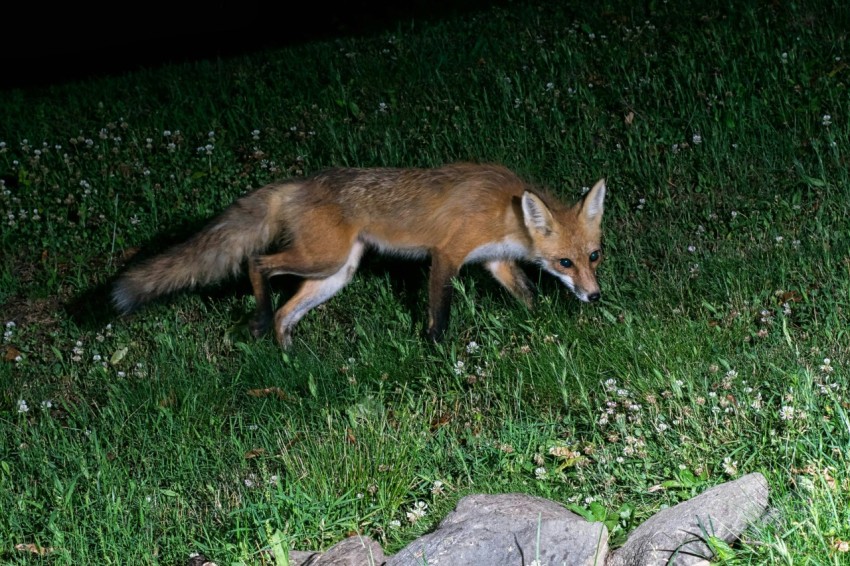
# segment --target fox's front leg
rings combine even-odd
[[[486,263],[486,267],[494,277],[498,281],[519,300],[525,304],[530,310],[533,306],[533,298],[532,285],[520,266],[513,261],[507,260],[493,260]]]
[[[452,279],[457,275],[459,268],[457,264],[441,254],[434,252],[432,256],[432,263],[429,284],[429,319],[428,336],[435,342],[441,340],[448,326],[453,292]]]

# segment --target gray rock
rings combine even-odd
[[[625,544],[614,552],[608,561],[608,566],[693,566],[706,563],[713,553],[704,541],[710,535],[730,544],[739,538],[746,528],[764,515],[768,504],[768,487],[765,479],[760,473],[752,473],[732,482],[716,486],[689,500],[659,512],[635,529],[629,536]]]
[[[290,566],[307,566],[314,560],[321,556],[321,552],[311,551],[306,551],[290,550],[288,556]]]
[[[352,536],[343,540],[332,547],[325,553],[301,553],[310,555],[302,562],[294,562],[298,566],[381,566],[385,563],[386,558],[381,547],[378,543],[366,536]],[[290,559],[292,559],[292,554],[297,551],[290,551]]]
[[[602,566],[608,549],[608,530],[602,523],[591,523],[557,503],[543,498],[521,494],[502,494],[498,495],[471,495],[460,500],[456,509],[443,520],[435,531],[416,540],[387,561],[386,566],[445,566],[468,565],[526,566],[536,559],[542,564]]]

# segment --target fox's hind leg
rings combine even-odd
[[[291,334],[294,327],[307,312],[328,300],[350,282],[360,262],[365,246],[362,242],[356,240],[351,247],[347,257],[338,269],[328,276],[318,278],[308,276],[294,296],[289,299],[276,313],[274,317],[276,338],[280,345],[285,348],[291,344]]]
[[[533,308],[533,300],[532,285],[527,276],[516,262],[508,260],[494,260],[486,263],[486,267],[494,277],[498,281],[519,300],[529,308]]]
[[[272,296],[269,280],[271,276],[283,274],[291,274],[306,278],[319,280],[332,276],[340,270],[347,260],[344,249],[350,249],[351,243],[343,242],[336,248],[343,251],[336,257],[325,257],[321,259],[311,259],[311,252],[295,246],[278,253],[249,258],[249,276],[256,304],[256,310],[249,323],[249,329],[254,337],[259,337],[267,331],[273,320],[273,311]]]
[[[259,258],[253,257],[249,259],[248,266],[249,278],[251,283],[256,304],[256,309],[254,314],[249,322],[249,330],[256,339],[266,333],[273,319],[273,309],[271,291],[268,278],[261,270],[259,266]]]

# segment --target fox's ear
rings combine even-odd
[[[549,209],[538,196],[528,191],[525,191],[521,201],[525,226],[531,231],[538,232],[545,236],[551,234],[553,223],[553,218]]]
[[[603,214],[604,208],[604,200],[606,192],[606,185],[604,179],[600,179],[585,196],[582,201],[581,210],[582,214],[586,221],[599,223]]]

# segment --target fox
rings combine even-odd
[[[189,239],[124,271],[113,284],[112,303],[119,313],[128,314],[159,297],[238,276],[247,268],[256,308],[247,325],[252,335],[260,338],[272,324],[277,342],[284,348],[291,347],[293,328],[308,312],[330,299],[351,281],[366,250],[411,259],[430,258],[427,337],[436,342],[442,340],[449,324],[454,279],[465,264],[482,264],[502,287],[530,309],[533,305],[532,284],[519,262],[533,263],[556,278],[582,302],[593,303],[602,298],[596,272],[603,259],[601,240],[606,183],[603,177],[577,202],[569,206],[542,188],[530,184],[501,164],[460,162],[433,168],[331,168],[307,177],[274,182],[243,195]],[[298,290],[274,312],[270,278],[287,273],[302,278]]]

